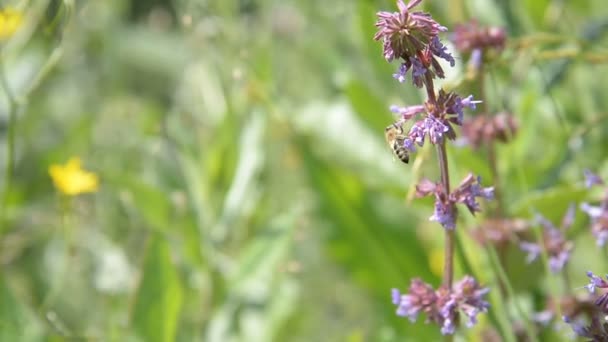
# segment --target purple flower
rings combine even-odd
[[[468,23],[457,25],[451,39],[457,50],[462,52],[477,51],[492,49],[500,50],[504,48],[506,39],[506,34],[504,28],[494,27],[480,27],[476,21],[473,21]]]
[[[399,290],[394,288],[391,290],[392,302],[392,303],[396,305],[400,303],[401,295]]]
[[[446,114],[456,114],[456,118],[450,117],[450,121],[460,126],[461,126],[464,120],[464,114],[463,109],[467,107],[473,110],[477,109],[476,108],[476,104],[480,103],[483,101],[473,100],[472,94],[463,99],[454,92],[446,93],[441,89],[439,95],[438,103],[442,105],[444,110]]]
[[[480,186],[481,178],[477,177],[470,173],[465,178],[458,187],[449,195],[454,203],[461,203],[465,204],[471,214],[481,211],[479,204],[476,200],[478,197],[490,200],[494,198],[494,187],[488,187],[484,188]]]
[[[455,229],[455,224],[456,216],[455,211],[453,205],[443,203],[437,197],[435,203],[434,211],[433,215],[428,219],[431,221],[436,221],[442,225],[446,229],[451,230]]]
[[[572,242],[566,240],[563,232],[567,230],[572,225],[574,217],[574,205],[570,205],[562,220],[561,228],[557,228],[554,224],[539,214],[536,215],[536,222],[543,227],[543,244],[546,249],[548,255],[549,267],[552,272],[556,273],[563,269],[564,265],[568,262],[573,246]],[[521,250],[528,253],[526,260],[529,263],[537,259],[542,251],[541,244],[525,241],[519,244]]]
[[[400,115],[402,121],[403,120],[409,120],[416,116],[418,114],[425,112],[425,109],[423,105],[417,105],[405,107],[401,107],[394,105],[390,107],[391,112]]]
[[[414,323],[420,313],[424,313],[427,317],[427,321],[437,323],[441,328],[441,333],[445,335],[454,333],[456,328],[456,324],[459,313],[464,315],[467,319],[466,326],[470,328],[477,323],[477,314],[488,311],[489,305],[485,298],[489,290],[481,287],[471,276],[465,276],[462,280],[454,284],[451,290],[445,287],[441,287],[435,291],[432,286],[423,282],[419,279],[413,279],[410,286],[408,294],[400,295],[398,290],[394,289],[392,291],[393,302],[398,306],[397,311],[397,315],[407,317]]]
[[[542,251],[541,246],[535,243],[533,243],[524,241],[519,243],[519,246],[521,250],[528,253],[526,260],[527,263],[530,263],[537,259],[540,254]]]
[[[393,74],[393,77],[399,81],[401,83],[405,82],[406,78],[406,75],[409,68],[407,64],[403,63],[401,63],[399,67],[397,72]]]
[[[482,64],[483,58],[483,53],[481,49],[477,48],[472,50],[470,59],[469,60],[468,64],[469,70],[475,70],[475,71],[479,70]]]
[[[392,294],[393,303],[398,306],[396,313],[398,316],[407,317],[409,318],[411,322],[415,322],[420,312],[426,313],[427,315],[434,316],[434,306],[436,298],[435,291],[430,285],[417,278],[412,280],[410,286],[408,294],[403,294],[398,297],[394,296],[400,291],[393,289]]]
[[[477,315],[481,312],[486,312],[489,307],[489,303],[484,298],[490,289],[480,287],[478,283],[471,276],[465,276],[462,280],[454,284],[451,292],[447,293],[447,299],[441,303],[441,299],[446,296],[437,295],[440,306],[439,313],[444,319],[441,330],[442,334],[453,334],[455,330],[455,323],[458,312],[462,313],[467,319],[466,325],[469,329],[477,323]]]
[[[432,40],[430,46],[430,48],[433,54],[440,58],[441,58],[450,63],[450,66],[453,67],[455,66],[455,60],[452,55],[448,52],[447,53],[447,48],[442,44],[437,36],[435,36]]]
[[[464,203],[472,214],[476,212],[480,211],[480,207],[475,198],[481,197],[487,199],[493,199],[493,187],[484,188],[480,186],[480,178],[469,174],[458,187],[448,197],[441,183],[434,183],[424,178],[416,187],[416,195],[419,197],[427,196],[433,194],[435,197],[435,208],[430,220],[439,222],[445,229],[455,229],[456,214],[455,203]]]
[[[397,6],[400,12],[392,12],[382,11],[377,13],[378,20],[375,25],[378,29],[373,39],[383,41],[383,53],[386,60],[390,62],[395,59],[400,58],[407,60],[411,57],[415,57],[418,53],[423,50],[440,31],[446,31],[447,29],[436,22],[429,14],[422,12],[411,12],[412,8],[419,4],[422,0],[412,0],[406,6],[402,0],[397,0]]]
[[[602,179],[596,174],[587,169],[582,172],[584,172],[585,182],[586,187],[589,188],[593,186],[594,185],[603,185],[604,183]]]
[[[424,119],[424,127],[425,133],[428,133],[429,138],[432,144],[438,144],[442,142],[444,134],[450,131],[450,127],[446,125],[439,120],[431,116],[429,116]]]
[[[412,8],[419,4],[422,0],[412,0],[407,5],[401,0],[397,1],[398,12],[390,12],[382,11],[377,13],[378,20],[375,25],[378,29],[373,39],[383,41],[383,56],[389,62],[399,58],[402,62],[397,72],[393,76],[400,82],[405,82],[407,71],[412,70],[412,82],[418,87],[422,87],[424,83],[424,77],[427,73],[431,73],[431,77],[444,77],[444,73],[439,63],[435,57],[441,58],[449,62],[452,67],[456,61],[439,40],[438,33],[448,29],[438,24],[429,14],[422,12],[411,12]]]
[[[590,279],[590,283],[585,286],[589,291],[591,293],[595,293],[596,288],[608,288],[608,282],[602,279],[601,277],[597,276],[590,271],[587,271],[587,275]],[[608,275],[606,275],[606,279],[608,279]]]
[[[608,341],[608,323],[602,323],[603,318],[597,317],[593,317],[590,324],[586,326],[580,321],[572,321],[568,316],[563,316],[564,322],[570,325],[573,330],[578,336],[583,337],[590,338],[590,341],[596,341],[600,342],[604,341]]]
[[[605,245],[608,240],[608,199],[604,199],[601,204],[601,206],[593,206],[587,203],[582,203],[580,206],[581,210],[585,212],[590,217],[591,221],[591,229],[592,233],[596,239],[596,244],[601,247]]]

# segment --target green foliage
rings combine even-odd
[[[143,275],[138,288],[132,313],[132,323],[136,332],[147,341],[171,341],[175,340],[183,298],[179,277],[175,266],[172,261],[168,244],[161,236],[154,234],[149,241],[142,268]]]

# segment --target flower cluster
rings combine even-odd
[[[469,144],[475,149],[476,149],[493,141],[499,141],[507,144],[516,133],[518,128],[518,124],[514,116],[509,113],[503,112],[492,116],[484,115],[478,115],[469,120],[465,120],[462,126],[462,134],[468,144]]]
[[[437,99],[433,101],[429,100],[423,105],[419,105],[404,107],[392,106],[391,111],[400,116],[398,123],[402,124],[409,120],[414,118],[421,113],[425,113],[421,119],[415,122],[404,140],[404,147],[413,152],[416,152],[416,145],[423,146],[427,136],[432,144],[441,144],[444,140],[444,136],[451,140],[455,140],[456,134],[452,124],[462,126],[464,119],[464,114],[463,109],[467,107],[475,110],[477,104],[482,101],[473,100],[472,94],[465,98],[463,98],[453,92],[446,92],[439,89]]]
[[[480,50],[492,49],[501,50],[504,48],[506,40],[506,33],[504,29],[499,27],[482,27],[474,20],[467,23],[456,25],[451,39],[457,50],[465,53]]]
[[[580,207],[591,219],[591,230],[596,240],[597,245],[601,247],[605,245],[608,240],[608,189],[606,189],[606,194],[598,206],[594,206],[587,203],[582,203]],[[585,183],[587,187],[598,186],[604,185],[603,180],[597,175],[586,169],[585,174]]]
[[[445,229],[455,229],[456,214],[455,205],[457,203],[464,204],[472,215],[481,210],[477,198],[493,199],[493,187],[483,187],[480,185],[481,181],[480,177],[476,177],[470,173],[452,193],[447,194],[442,183],[434,183],[427,179],[423,179],[416,187],[416,193],[418,197],[433,195],[435,196],[435,208],[434,213],[430,218],[430,220],[439,222]]]
[[[462,280],[454,284],[451,291],[444,287],[434,290],[432,286],[417,278],[412,280],[407,294],[401,294],[398,289],[392,289],[392,298],[393,304],[397,305],[397,315],[404,317],[408,317],[412,322],[416,321],[420,313],[426,314],[427,322],[433,322],[441,326],[441,330],[442,334],[454,334],[459,313],[464,314],[467,318],[466,327],[472,327],[477,321],[477,315],[481,312],[486,312],[489,307],[488,303],[484,298],[490,289],[482,287],[470,276],[465,276]]]
[[[514,218],[488,218],[480,226],[471,232],[474,238],[482,245],[486,245],[491,244],[500,249],[507,248],[510,243],[515,240],[518,240],[523,233],[527,231],[530,225],[526,220]]]
[[[572,242],[565,240],[564,232],[573,224],[575,212],[575,206],[571,205],[568,209],[562,220],[561,228],[558,228],[541,215],[537,215],[536,220],[543,228],[543,244],[546,249],[549,259],[549,266],[552,272],[560,272],[569,259],[573,246]],[[524,251],[528,253],[527,260],[529,263],[537,259],[542,252],[542,248],[540,244],[526,241],[520,242],[520,248]]]
[[[435,57],[443,59],[449,62],[452,67],[455,63],[454,58],[447,52],[445,47],[438,38],[438,33],[448,29],[438,24],[428,13],[411,11],[413,7],[417,6],[422,0],[412,0],[407,5],[401,0],[397,1],[398,12],[390,12],[382,11],[377,13],[378,20],[375,24],[378,30],[374,37],[375,40],[383,40],[383,54],[388,63],[398,58],[402,62],[397,73],[393,76],[404,83],[408,70],[412,70],[412,81],[418,88],[423,86],[424,78],[427,74],[432,77],[444,78],[444,71]]]
[[[605,292],[595,299],[594,304],[596,310],[592,315],[590,324],[586,325],[580,321],[574,321],[571,316],[564,315],[563,319],[566,323],[570,324],[574,332],[579,336],[589,338],[593,341],[608,341],[608,324],[604,318],[608,313],[608,292]],[[589,283],[585,286],[591,294],[595,294],[597,289],[608,289],[608,281],[607,281],[589,271],[588,270],[587,275],[590,279]],[[605,278],[608,280],[608,274]]]
[[[466,54],[470,53],[469,65],[469,71],[475,71],[479,70],[484,60],[484,55],[488,55],[491,50],[500,51],[504,48],[506,40],[506,34],[504,28],[494,27],[480,27],[476,21],[472,21],[468,23],[457,25],[451,39],[454,44],[456,49],[462,53]]]

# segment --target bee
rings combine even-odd
[[[385,137],[388,144],[391,149],[396,157],[400,160],[405,163],[409,163],[409,154],[408,150],[404,146],[404,141],[406,137],[404,134],[402,126],[401,126],[394,123],[385,128]]]

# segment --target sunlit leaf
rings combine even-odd
[[[166,240],[158,234],[153,234],[148,242],[146,254],[143,265],[143,274],[136,295],[132,316],[132,323],[136,332],[147,341],[174,341],[179,323],[180,311],[183,299],[182,289],[176,267],[171,257],[169,247]]]

